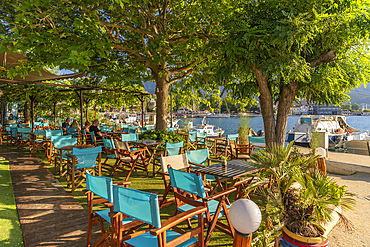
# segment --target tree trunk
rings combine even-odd
[[[162,130],[166,130],[167,132],[167,122],[168,100],[168,92],[169,86],[167,80],[167,74],[165,74],[160,77],[156,71],[155,73],[152,69],[152,74],[155,79],[156,83],[156,93],[157,99],[156,106],[157,104],[156,113],[156,129]]]
[[[283,87],[280,93],[279,98],[278,113],[277,113],[275,137],[276,143],[279,145],[284,145],[288,118],[290,110],[291,107],[295,98],[297,91],[297,84],[294,82],[292,82],[287,85]]]
[[[259,88],[260,92],[260,96],[259,97],[262,116],[263,118],[265,133],[266,144],[270,144],[276,142],[275,131],[275,122],[273,106],[273,101],[271,92],[268,86],[268,82],[267,78],[263,75],[262,70],[257,69],[256,67],[252,66],[252,69],[256,75]]]
[[[31,103],[30,102],[26,102],[24,106],[24,121],[26,122],[30,121],[31,115],[30,111],[30,107]]]
[[[56,128],[57,121],[56,116],[56,112],[57,102],[55,102],[53,103],[53,107],[54,121],[54,128]]]
[[[89,107],[87,103],[86,108],[86,122],[90,121],[89,120],[88,115],[88,111]]]

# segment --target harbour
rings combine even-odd
[[[229,118],[206,118],[206,123],[213,125],[220,128],[225,131],[225,134],[237,134],[239,126],[242,118],[248,118],[250,127],[255,131],[262,130],[264,129],[263,121],[262,116],[232,116]],[[347,123],[351,126],[357,129],[361,132],[365,132],[370,130],[370,116],[347,116]],[[194,126],[202,123],[202,118],[181,118],[178,123],[180,128],[187,124],[188,122],[192,121]],[[297,122],[301,116],[289,116],[286,131],[292,130],[294,126]]]

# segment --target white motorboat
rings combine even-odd
[[[230,116],[230,114],[220,114],[212,113],[209,115],[207,115],[207,118],[229,118]]]
[[[294,141],[295,144],[302,145],[308,145],[312,139],[311,132],[325,132],[328,136],[329,141],[328,146],[334,146],[346,137],[354,133],[358,133],[360,131],[349,126],[346,122],[346,118],[343,116],[301,116],[299,120],[293,128],[293,131],[288,131],[286,141],[289,142]]]
[[[211,125],[206,123],[205,118],[203,118],[202,123],[193,128],[194,131],[197,131],[201,133],[205,132],[207,133],[207,137],[218,137],[223,135],[225,131],[220,128],[214,129],[215,127],[215,125]]]

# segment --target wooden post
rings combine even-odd
[[[32,132],[34,132],[34,103],[36,98],[37,97],[32,95],[30,96],[29,97],[31,101],[31,114],[32,128]]]
[[[170,105],[171,109],[170,113],[171,111],[171,116],[170,121],[171,119],[171,125],[170,125],[172,129],[173,125],[173,103],[172,92],[170,95]]]
[[[82,129],[84,125],[83,124],[83,94],[81,89],[80,91],[80,96],[79,94],[80,98],[80,109],[81,115],[80,117],[81,125],[80,124],[81,128]]]
[[[252,238],[252,234],[243,234],[236,231],[235,230],[235,234],[233,243],[233,247],[251,247]]]
[[[1,126],[4,130],[5,129],[4,124],[4,104],[5,103],[1,102]]]
[[[56,108],[57,102],[55,102],[53,103],[53,107],[54,121],[54,128],[56,128],[56,121],[57,123],[56,116]]]
[[[144,119],[144,100],[145,102],[144,95],[141,99],[142,116],[141,125],[143,128],[145,126]]]

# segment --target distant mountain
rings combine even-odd
[[[153,82],[150,81],[142,83],[144,84],[144,88],[147,92],[151,94],[155,94],[156,84]]]
[[[370,105],[370,83],[368,83],[366,89],[363,85],[358,88],[353,89],[349,94],[351,98],[350,100],[351,104],[355,104],[368,103],[366,104]]]

